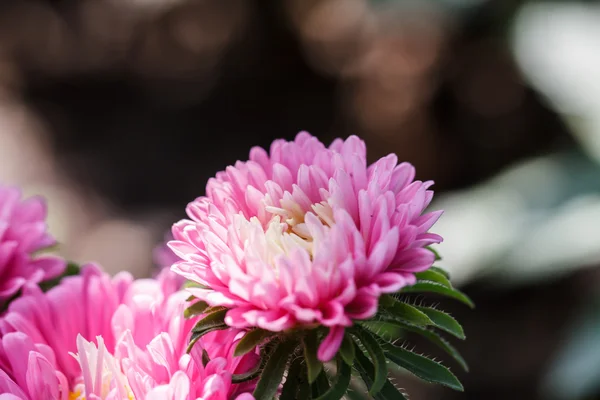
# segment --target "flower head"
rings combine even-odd
[[[0,302],[11,297],[28,282],[38,283],[61,275],[67,264],[61,258],[50,256],[41,256],[35,257],[33,253],[50,246],[55,243],[54,239],[48,234],[45,220],[47,212],[44,200],[38,197],[33,197],[23,200],[21,198],[21,192],[15,188],[0,185]]]
[[[259,355],[250,353],[243,357],[234,357],[232,348],[239,338],[240,331],[232,330],[215,332],[203,338],[190,354],[185,354],[190,331],[197,319],[184,320],[183,315],[187,293],[173,290],[171,273],[167,270],[156,279],[132,280],[129,274],[121,274],[111,279],[98,268],[91,265],[83,268],[81,275],[63,279],[60,285],[43,294],[36,286],[26,286],[23,296],[11,303],[8,313],[0,321],[0,392],[13,394],[16,398],[29,400],[45,398],[65,400],[102,399],[121,400],[125,399],[230,400],[252,389],[252,383],[244,385],[233,385],[231,381],[232,374],[243,373],[254,367]],[[203,348],[211,360],[205,365],[202,359]]]
[[[434,261],[434,254],[424,247],[442,241],[441,236],[428,232],[442,212],[422,213],[432,200],[431,182],[414,181],[415,171],[409,163],[398,164],[393,153],[367,166],[365,142],[353,136],[344,141],[337,139],[328,148],[308,133],[301,132],[293,142],[275,140],[268,153],[260,148],[252,148],[248,162],[237,162],[208,182],[205,196],[198,198],[187,206],[188,220],[179,221],[172,230],[175,239],[169,244],[181,260],[171,267],[177,273],[206,287],[189,289],[192,294],[213,306],[224,306],[230,309],[225,320],[228,325],[239,328],[258,327],[272,331],[284,331],[293,327],[319,325],[329,327],[329,334],[319,348],[319,359],[326,361],[335,355],[345,331],[353,322],[375,316],[380,295],[394,292],[415,282],[414,273],[428,269]]]

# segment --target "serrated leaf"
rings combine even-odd
[[[224,324],[225,317],[228,310],[226,309],[222,309],[217,311],[209,313],[204,317],[196,323],[192,329],[192,333],[200,333],[207,329],[209,329],[214,326]]]
[[[270,336],[274,335],[274,333],[258,328],[256,328],[247,332],[241,340],[237,344],[234,352],[234,356],[241,356],[247,354],[253,350],[262,343]]]
[[[318,345],[317,340],[316,331],[312,330],[303,339],[304,353],[304,357],[306,362],[307,368],[308,380],[311,385],[317,378],[321,372],[323,368],[323,363],[318,360],[317,353]]]
[[[369,330],[359,325],[355,325],[352,329],[352,333],[362,344],[374,363],[374,375],[373,382],[369,389],[369,394],[373,395],[379,392],[385,384],[387,377],[387,365],[385,355],[377,340]]]
[[[398,301],[389,296],[394,302],[388,302],[383,308],[385,312],[389,313],[392,317],[400,319],[412,324],[419,326],[423,326],[432,325],[433,321],[424,313],[417,308],[401,301]]]
[[[459,380],[451,373],[449,369],[438,363],[426,357],[387,343],[383,345],[386,355],[392,362],[405,369],[426,382],[435,383],[443,385],[458,391],[465,390]]]
[[[438,294],[453,298],[467,305],[472,308],[474,308],[474,304],[472,300],[467,296],[458,290],[453,288],[449,288],[439,283],[431,281],[418,281],[415,285],[404,287],[399,293],[418,293],[429,292]]]
[[[355,366],[359,372],[362,379],[368,387],[372,385],[374,378],[374,370],[375,368],[369,359],[365,356],[360,348],[355,343],[356,357],[356,362]],[[385,384],[384,384],[382,390],[373,396],[377,400],[406,400],[406,397],[386,378]]]
[[[342,358],[348,365],[352,366],[354,362],[355,354],[355,349],[354,344],[350,335],[347,331],[346,331],[339,350],[340,354]]]
[[[326,374],[324,370],[322,370],[316,379],[311,386],[312,392],[312,398],[316,398],[326,393],[330,388],[328,379]]]
[[[442,259],[442,258],[437,250],[436,250],[432,247],[431,246],[427,246],[426,249],[430,251],[434,254],[435,257],[435,261],[438,261]]]
[[[256,400],[271,400],[276,394],[285,372],[288,361],[296,346],[296,343],[292,341],[285,341],[277,344],[261,373],[253,394]]]
[[[418,309],[427,315],[433,323],[435,327],[444,331],[460,339],[464,340],[465,336],[464,331],[461,325],[452,317],[448,314],[442,311],[435,309],[427,307],[418,307]]]
[[[205,335],[211,332],[219,330],[224,330],[229,328],[230,327],[223,323],[223,324],[213,326],[204,330],[205,331],[194,333],[192,333],[189,343],[186,349],[186,353],[191,353],[190,352],[197,341]]]
[[[468,372],[469,369],[467,363],[457,350],[447,341],[436,332],[430,330],[425,328],[403,324],[397,324],[404,329],[415,333],[423,337],[440,348],[454,359],[461,367],[464,371]]]
[[[227,311],[229,310],[225,307],[221,306],[211,306],[207,308],[204,311],[205,314],[209,314],[214,313],[219,311],[223,311],[223,310]]]
[[[203,301],[198,301],[185,309],[184,312],[184,318],[188,319],[190,318],[201,314],[209,307],[207,303]]]
[[[453,289],[452,285],[448,278],[444,275],[430,268],[428,270],[421,272],[415,274],[416,278],[417,278],[417,282],[422,281],[430,281],[438,283],[448,288]]]
[[[300,382],[299,377],[302,373],[303,365],[301,357],[297,357],[291,364],[284,384],[282,390],[279,400],[295,400],[297,399],[296,395],[298,391]]]
[[[337,360],[337,371],[335,380],[329,390],[317,398],[316,400],[339,400],[343,398],[347,391],[351,380],[351,367],[343,359],[339,358]]]
[[[225,316],[228,310],[227,309],[223,309],[212,313],[208,314],[196,323],[192,330],[192,334],[187,349],[188,354],[195,344],[200,338],[208,333],[217,330],[221,330],[229,328],[224,322]]]

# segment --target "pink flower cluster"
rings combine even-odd
[[[423,213],[432,199],[431,182],[414,181],[415,170],[409,163],[398,164],[397,156],[391,154],[367,166],[365,142],[354,136],[344,141],[337,139],[328,147],[307,133],[301,132],[294,141],[275,140],[268,153],[261,148],[252,148],[248,162],[237,162],[208,182],[205,193],[187,206],[188,219],[175,223],[172,232],[175,239],[168,244],[181,259],[171,267],[177,273],[207,288],[188,289],[192,294],[214,306],[223,306],[230,309],[225,320],[228,325],[238,328],[258,327],[272,331],[284,331],[294,327],[320,325],[330,327],[329,334],[319,348],[319,359],[329,361],[337,352],[345,331],[354,321],[373,317],[377,310],[379,297],[415,283],[414,273],[428,269],[434,261],[434,254],[424,247],[442,241],[441,236],[428,232],[442,212]]]
[[[48,234],[45,220],[47,212],[44,200],[38,197],[32,197],[22,201],[20,189],[0,185],[0,304],[14,295],[28,282],[38,283],[58,276],[64,271],[66,264],[61,258],[50,256],[35,256],[34,253],[55,244],[54,239]]]
[[[186,320],[182,317],[188,294],[178,290],[177,277],[165,270],[157,279],[134,280],[126,272],[111,278],[95,266],[84,266],[80,275],[63,279],[62,283],[44,294],[34,285],[25,286],[23,296],[12,302],[8,311],[0,320],[0,391],[2,400],[17,399],[29,400],[48,399],[73,400],[111,399],[184,400],[202,399],[207,400],[251,399],[252,383],[234,385],[231,381],[232,374],[248,372],[258,361],[258,355],[253,352],[241,357],[233,357],[235,345],[243,333],[233,329],[208,333],[187,355],[185,350],[189,340],[190,331],[197,319]],[[201,358],[204,349],[210,358],[206,364]]]

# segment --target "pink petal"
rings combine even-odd
[[[323,362],[328,362],[332,360],[338,351],[344,337],[345,332],[345,328],[337,326],[330,329],[328,334],[319,347],[318,352],[318,359]]]

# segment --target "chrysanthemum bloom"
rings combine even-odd
[[[409,163],[397,164],[397,157],[391,154],[367,166],[365,143],[356,137],[335,140],[328,148],[307,133],[301,132],[292,143],[277,139],[271,146],[269,154],[261,148],[252,148],[248,162],[237,162],[208,182],[205,195],[188,204],[187,211],[190,220],[183,220],[174,225],[171,247],[182,260],[171,267],[175,272],[206,287],[190,289],[191,293],[211,305],[229,307],[225,322],[230,326],[239,328],[258,327],[271,331],[284,331],[294,327],[319,325],[329,327],[329,333],[319,348],[318,356],[323,361],[331,360],[338,349],[346,329],[356,320],[368,319],[376,313],[380,295],[394,292],[415,282],[414,273],[428,269],[434,261],[434,254],[424,247],[442,241],[441,236],[428,232],[442,212],[423,213],[432,199],[431,182],[414,181],[415,170]]]
[[[47,213],[45,201],[38,197],[32,197],[25,200],[21,200],[21,192],[16,188],[0,186],[0,303],[14,295],[27,282],[37,283],[56,277],[64,271],[66,264],[62,259],[52,256],[41,256],[35,257],[33,253],[53,245],[56,241],[48,234],[45,220]]]
[[[0,321],[0,393],[6,393],[7,399],[53,399],[68,400],[114,399],[221,400],[253,398],[245,392],[253,389],[249,385],[231,385],[231,374],[246,372],[256,364],[258,355],[251,353],[243,357],[233,357],[233,349],[240,333],[234,330],[214,332],[204,337],[188,356],[185,351],[194,319],[186,320],[182,317],[187,293],[172,291],[172,278],[163,273],[158,280],[133,280],[129,274],[121,274],[112,279],[92,265],[83,268],[81,276],[65,278],[61,284],[44,294],[36,286],[26,286],[24,295],[12,303],[8,312]],[[210,361],[202,363],[202,349],[208,353]]]

